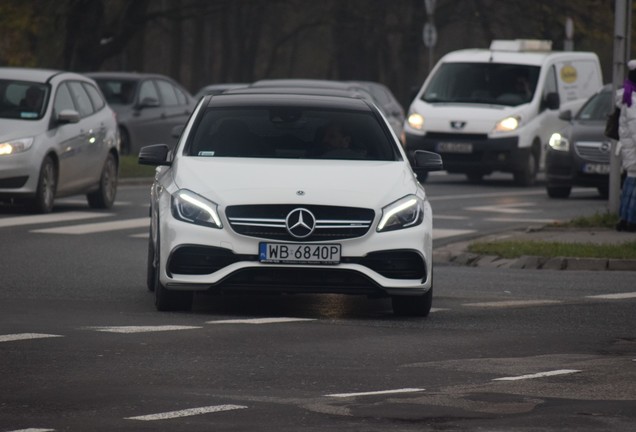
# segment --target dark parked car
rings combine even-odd
[[[55,70],[19,68],[0,68],[0,200],[25,203],[33,212],[48,213],[53,209],[55,197],[85,194],[89,205],[94,208],[110,208],[113,204],[117,190],[119,156],[118,151],[119,138],[115,114],[107,104],[94,81],[79,74]]]
[[[125,155],[130,154],[136,155],[142,146],[159,142],[176,145],[176,138],[172,134],[173,127],[184,125],[192,112],[196,103],[195,99],[178,83],[170,78],[162,75],[125,72],[93,72],[86,75],[94,79],[98,84],[112,108],[116,111],[121,134],[121,153]]]
[[[595,187],[603,197],[607,197],[609,184],[609,165],[611,146],[610,139],[604,136],[605,123],[608,115],[613,108],[612,85],[606,85],[590,97],[574,116],[571,110],[565,110],[560,113],[560,118],[571,122],[565,130],[552,134],[547,147],[546,158],[546,188],[548,196],[552,198],[568,198],[573,186]]]

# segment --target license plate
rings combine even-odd
[[[473,149],[472,143],[466,143],[444,142],[439,142],[436,147],[436,151],[442,153],[472,153]]]
[[[610,168],[609,164],[589,163],[585,164],[584,164],[582,168],[582,172],[588,174],[609,174],[610,170]]]
[[[259,243],[259,261],[265,263],[292,264],[336,264],[340,263],[341,249],[341,244],[307,244],[285,243]]]

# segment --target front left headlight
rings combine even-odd
[[[553,133],[549,139],[549,145],[551,149],[558,151],[562,151],[566,152],[569,151],[569,141],[566,137],[559,133]]]
[[[26,151],[32,146],[33,142],[33,137],[28,137],[4,142],[0,142],[0,156],[5,155],[9,155]]]
[[[377,227],[377,232],[384,232],[402,229],[418,225],[423,221],[424,213],[422,199],[414,195],[409,195],[387,206],[382,209],[382,215],[379,223]]]
[[[182,221],[214,228],[222,228],[222,223],[218,214],[218,205],[215,203],[189,190],[183,189],[178,191],[172,196],[171,203],[172,214],[177,219]]]
[[[516,130],[520,126],[521,122],[521,118],[518,116],[511,116],[501,120],[495,125],[494,132],[510,132]]]

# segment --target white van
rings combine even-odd
[[[518,185],[533,185],[538,170],[543,166],[543,150],[552,132],[566,126],[558,117],[559,108],[562,103],[586,99],[600,88],[603,82],[598,56],[589,52],[551,52],[551,42],[535,40],[494,40],[489,49],[469,49],[452,52],[441,58],[426,80],[409,108],[404,128],[406,149],[410,152],[420,149],[437,152],[442,155],[445,168],[449,173],[465,173],[470,181],[479,181],[482,177],[495,171],[510,172]],[[425,178],[419,173],[421,182]]]

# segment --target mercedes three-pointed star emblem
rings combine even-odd
[[[296,238],[305,238],[311,235],[315,228],[316,220],[314,215],[309,210],[302,208],[298,208],[291,211],[286,218],[286,227],[289,234]]]

